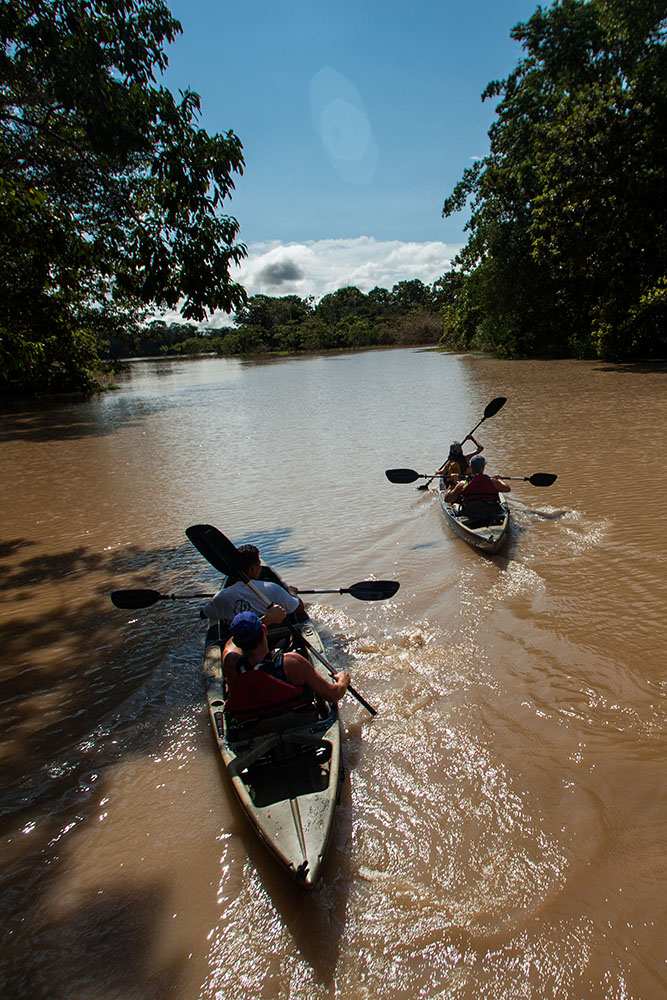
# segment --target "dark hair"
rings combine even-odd
[[[463,451],[461,443],[455,441],[450,447],[449,455],[448,456],[448,460],[457,460],[463,455]]]
[[[260,554],[259,550],[255,545],[249,544],[245,544],[238,547],[238,567],[244,574],[251,567],[260,562]]]

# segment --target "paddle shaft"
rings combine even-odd
[[[334,589],[328,589],[304,590],[300,588],[296,590],[299,595],[304,594],[327,594],[334,593],[343,594],[350,593],[349,589],[342,588]]]
[[[333,668],[319,651],[309,643],[298,629],[285,619],[283,623],[287,626],[294,635],[299,637],[308,650],[325,666],[331,676],[335,676],[336,673]],[[271,603],[265,596],[253,583],[246,574],[237,570],[235,574],[249,587],[258,598],[267,608],[271,606]],[[352,696],[373,716],[378,712],[349,684],[347,689]]]
[[[417,478],[429,478],[428,474],[422,474],[410,469],[391,469],[384,472],[390,482],[397,484],[405,484],[414,482]],[[556,474],[536,473],[528,477],[504,476],[497,477],[502,479],[526,481],[537,487],[544,487],[551,486],[558,478]],[[442,479],[447,478],[444,474],[429,477]],[[473,478],[468,475],[468,479]]]
[[[396,581],[374,581],[370,580],[354,584],[350,588],[324,589],[298,589],[297,594],[328,594],[332,593],[349,594],[359,600],[374,601],[387,599],[394,596],[401,585]]]
[[[474,433],[485,420],[494,415],[500,410],[506,401],[506,399],[502,397],[498,397],[489,403],[485,409],[484,415],[467,436],[467,438],[471,438]],[[419,490],[423,490],[427,489],[434,478],[436,478],[435,474],[429,478],[425,484],[420,485],[417,489]],[[490,408],[491,412],[487,413]],[[446,463],[447,459],[444,460]]]
[[[553,485],[558,477],[554,474],[537,473],[527,477],[499,476],[499,478],[506,480],[513,480],[526,481],[530,483],[534,486],[540,486],[544,487]]]
[[[209,599],[215,595],[207,593],[177,594],[163,594],[155,590],[145,589],[121,590],[112,592],[110,596],[112,603],[117,607],[124,609],[137,609],[149,607],[163,600],[184,600]],[[396,581],[363,581],[346,588],[319,590],[304,590],[300,593],[310,594],[331,593],[349,594],[359,600],[368,601],[384,600],[393,596],[398,591],[400,584]]]
[[[210,593],[193,593],[191,594],[159,594],[158,600],[190,600],[212,598],[214,595]]]

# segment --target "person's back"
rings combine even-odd
[[[338,702],[343,696],[349,684],[349,675],[344,671],[337,673],[331,682],[320,675],[309,661],[299,653],[293,652],[271,654],[268,648],[266,627],[254,612],[245,612],[236,616],[231,623],[231,637],[223,651],[223,670],[231,704],[240,701],[240,695],[248,685],[248,676],[264,673],[283,685],[292,689],[291,693],[274,685],[266,685],[262,680],[257,682],[266,690],[273,688],[276,698],[291,697],[298,700],[297,695],[301,695],[301,701],[307,702],[311,691],[330,702]],[[272,707],[270,699],[264,710],[271,711]]]
[[[477,450],[467,455],[463,454],[462,444],[457,441],[452,442],[447,460],[440,469],[437,470],[435,474],[443,477],[442,485],[449,487],[455,484],[457,481],[470,474],[470,460],[484,449],[470,434],[463,441],[471,440],[476,446]]]
[[[447,462],[443,466],[440,474],[448,481],[455,482],[469,474],[469,465],[465,456],[461,453],[457,456],[448,458]]]
[[[499,477],[489,477],[484,471],[486,462],[482,455],[472,457],[470,464],[473,477],[469,482],[460,481],[446,491],[445,498],[446,503],[459,503],[463,513],[471,512],[476,508],[482,508],[484,504],[495,507],[499,501],[499,492],[510,492],[510,486]]]
[[[303,609],[303,601],[276,582],[260,579],[261,563],[259,549],[253,545],[247,544],[239,547],[239,568],[250,581],[252,585],[240,580],[220,590],[211,601],[202,608],[201,612],[204,617],[220,620],[226,628],[236,615],[245,611],[253,611],[260,615],[267,605],[279,606],[287,615]],[[255,591],[260,591],[260,597]]]
[[[257,664],[251,665],[243,655],[236,661],[235,668],[238,675],[233,682],[225,703],[227,712],[240,722],[255,718],[260,719],[268,716],[272,716],[313,705],[312,694],[304,686],[292,684],[287,678],[284,669],[284,655],[281,651],[270,652]],[[227,663],[228,674],[231,669]]]
[[[478,500],[498,500],[500,490],[497,482],[483,472],[473,476],[473,477],[461,491],[460,500],[464,505],[469,501]]]

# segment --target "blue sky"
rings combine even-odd
[[[417,276],[429,284],[448,269],[450,260],[464,241],[465,212],[446,220],[441,217],[442,203],[469,164],[488,150],[488,129],[493,119],[493,103],[479,98],[489,80],[506,77],[521,56],[521,47],[509,37],[513,24],[529,18],[538,5],[532,0],[413,0],[409,2],[351,0],[166,0],[185,31],[167,50],[169,67],[163,81],[174,92],[187,87],[202,95],[202,125],[210,132],[234,131],[243,143],[247,168],[225,210],[237,218],[250,255],[238,275],[250,293],[320,295],[348,283],[366,290]]]

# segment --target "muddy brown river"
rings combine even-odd
[[[6,1000],[372,1000],[661,1000],[667,992],[666,604],[667,367],[579,362],[510,362],[413,350],[389,350],[266,361],[210,360],[134,362],[115,390],[92,400],[19,405],[0,413],[0,759],[3,777],[0,798],[0,995]],[[207,715],[202,670],[204,632],[196,601],[164,602],[136,613],[113,609],[107,594],[118,587],[150,587],[165,593],[214,592],[220,578],[186,539],[183,529],[200,521],[214,524],[237,544],[254,540],[266,561],[297,588],[340,588],[370,577],[401,581],[395,598],[375,605],[332,593],[308,605],[333,664],[350,670],[355,686],[379,711],[373,719],[350,697],[341,704],[346,778],[321,886],[307,895],[286,878],[251,832],[221,769]],[[435,491],[388,483],[383,470],[400,466],[431,473],[499,394],[509,401],[477,431],[491,472],[512,476],[557,473],[550,489],[512,481],[512,532],[507,548],[495,558],[476,552],[447,529]]]

